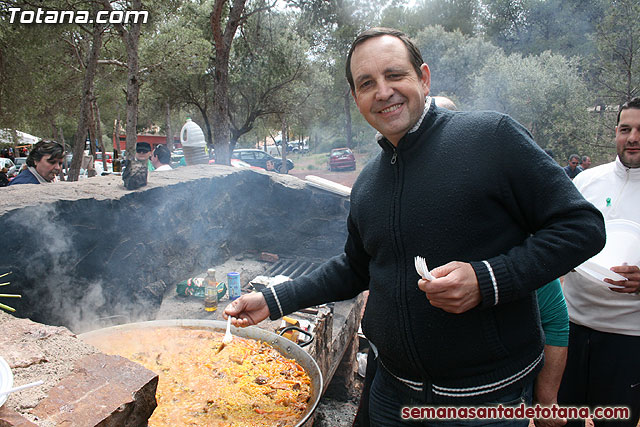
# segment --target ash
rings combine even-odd
[[[359,404],[364,379],[357,375],[351,389],[345,391],[344,387],[340,384],[336,384],[332,381],[321,399],[315,412],[315,417],[313,427],[337,427],[352,426]]]

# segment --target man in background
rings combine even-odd
[[[171,153],[165,145],[158,145],[153,152],[153,154],[151,157],[151,162],[156,171],[163,171],[172,170],[170,165],[171,159]]]
[[[136,145],[136,150],[135,159],[142,162],[147,162],[148,170],[153,172],[154,167],[151,161],[152,152],[151,145],[145,142],[137,142]]]
[[[562,405],[591,406],[628,406],[631,411],[630,419],[617,422],[594,420],[595,424],[636,427],[640,418],[640,268],[636,265],[625,265],[640,261],[640,246],[633,259],[621,260],[619,266],[604,266],[628,279],[624,281],[614,281],[608,278],[600,284],[588,280],[575,272],[568,273],[564,281],[564,291],[570,316],[570,333],[568,359],[559,394],[559,400]],[[617,156],[616,161],[584,171],[573,182],[587,200],[594,204],[603,214],[605,220],[623,219],[640,224],[640,98],[636,97],[621,106],[618,115],[615,133]],[[606,283],[619,286],[609,288]]]
[[[563,168],[569,178],[573,180],[582,170],[579,166],[581,160],[580,159],[579,155],[575,154],[570,155],[568,164]]]
[[[53,182],[62,169],[63,160],[65,155],[64,148],[60,143],[48,140],[42,140],[34,145],[27,158],[26,162],[27,168],[21,171],[19,175],[12,180],[9,185],[26,184],[37,184]]]
[[[587,169],[591,166],[591,161],[590,157],[585,155],[585,156],[582,157],[580,167],[581,167],[583,171]]]

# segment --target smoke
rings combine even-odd
[[[304,183],[292,177],[245,170],[229,174],[211,166],[195,166],[161,176],[151,175],[148,188],[127,194],[119,190],[108,200],[89,199],[66,200],[15,209],[0,217],[2,229],[19,230],[16,248],[2,256],[1,271],[12,271],[12,291],[24,295],[15,307],[18,315],[43,323],[66,326],[77,333],[118,323],[154,319],[165,292],[174,292],[178,282],[202,273],[239,253],[268,251],[283,256],[296,256],[326,259],[342,250],[346,236],[345,221],[349,204],[343,198],[321,191],[307,189]],[[107,185],[112,181],[93,178],[91,185]],[[38,186],[37,191],[51,191],[45,186]]]

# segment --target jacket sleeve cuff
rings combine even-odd
[[[513,287],[511,283],[508,279],[507,269],[503,261],[497,258],[475,262],[471,262],[477,278],[482,299],[480,306],[482,308],[488,308],[502,303],[511,301],[513,297]]]
[[[289,291],[288,286],[290,282],[286,282],[271,287],[267,287],[260,291],[263,295],[266,301],[270,314],[269,318],[272,320],[276,320],[297,310],[296,309]]]

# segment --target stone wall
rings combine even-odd
[[[265,251],[287,256],[327,259],[341,251],[346,237],[345,222],[349,205],[348,199],[309,186],[295,177],[222,166],[192,166],[171,171],[150,173],[148,186],[134,191],[127,191],[118,176],[97,177],[74,183],[14,186],[0,189],[0,229],[4,238],[0,250],[0,273],[13,272],[3,279],[11,282],[3,291],[23,294],[23,299],[9,301],[17,310],[16,315],[51,325],[63,325],[78,333],[94,319],[127,312],[130,319],[149,319],[161,299],[163,290],[147,286],[154,283],[171,285],[220,263],[235,254],[247,251]]]

